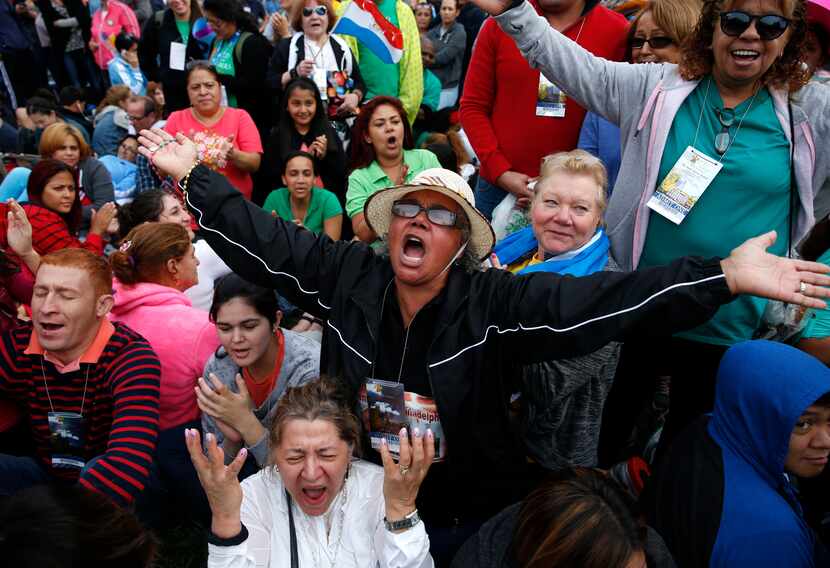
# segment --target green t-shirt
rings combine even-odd
[[[335,194],[325,189],[313,187],[311,193],[311,197],[308,209],[302,223],[305,228],[318,235],[323,232],[324,221],[342,214],[342,209]],[[275,212],[281,218],[287,221],[294,221],[290,203],[290,191],[284,187],[271,192],[263,205],[264,211]]]
[[[438,109],[442,87],[440,80],[429,70],[425,68],[424,70],[423,89],[423,98],[421,104],[427,107],[434,112]]]
[[[356,214],[363,212],[364,204],[371,195],[377,191],[394,185],[377,162],[373,161],[368,167],[357,169],[352,172],[349,177],[346,198],[346,212],[350,219]],[[441,167],[436,156],[428,150],[417,149],[415,150],[404,150],[404,162],[408,167],[405,182],[411,181],[414,176],[427,169]]]
[[[399,64],[388,64],[381,61],[364,43],[357,41],[360,72],[367,90],[364,100],[368,100],[376,96],[383,95],[398,97],[400,77]],[[397,0],[381,0],[376,3],[382,15],[395,26],[399,27],[396,6]]]
[[[235,66],[233,58],[234,49],[241,34],[237,31],[232,37],[227,40],[216,40],[210,57],[210,61],[220,75],[226,75],[235,77]],[[228,106],[236,108],[237,104],[236,95],[227,92]]]
[[[653,211],[650,215],[646,239],[639,267],[664,265],[682,256],[727,257],[731,250],[747,239],[775,229],[779,238],[769,252],[785,256],[788,245],[788,223],[790,192],[790,146],[766,88],[759,91],[736,136],[738,124],[749,106],[750,99],[735,107],[735,124],[729,129],[733,142],[723,160],[724,167],[680,225],[676,225]],[[718,158],[713,141],[722,128],[715,109],[723,109],[723,102],[714,84],[709,88],[707,106],[702,112],[709,79],[704,79],[683,103],[671,127],[661,162],[657,182],[661,182],[686,148],[693,143],[699,119],[701,127],[694,147],[711,157]],[[751,338],[759,325],[767,300],[743,295],[720,309],[710,321],[694,329],[677,335],[691,340],[726,346]]]
[[[823,309],[814,309],[805,317],[809,318],[801,334],[801,339],[822,339],[830,336],[830,307]],[[830,249],[817,259],[817,263],[830,264]]]
[[[187,46],[190,34],[191,24],[189,20],[180,20],[176,19],[175,21],[180,35],[182,43]]]

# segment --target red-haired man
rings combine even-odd
[[[29,415],[36,456],[20,457],[0,454],[0,495],[9,495],[27,486],[52,482],[75,482],[108,495],[118,503],[128,504],[143,490],[149,478],[158,430],[160,362],[146,340],[122,324],[110,322],[106,317],[113,304],[111,269],[104,258],[82,249],[64,249],[42,257],[37,273],[32,301],[32,325],[8,332],[0,338],[0,397],[15,400]]]

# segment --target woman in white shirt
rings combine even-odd
[[[400,458],[396,464],[385,444],[381,449],[384,468],[353,458],[352,454],[359,441],[359,423],[329,381],[322,379],[287,391],[278,405],[270,432],[273,464],[239,484],[237,475],[248,455],[244,448],[228,466],[213,436],[208,434],[204,454],[197,430],[186,431],[188,449],[211,507],[212,517],[208,564],[210,568],[277,567],[364,567],[429,568],[434,565],[429,552],[429,539],[414,507],[418,491],[434,456],[434,439],[431,432],[413,431],[410,443],[406,431],[401,431]]]

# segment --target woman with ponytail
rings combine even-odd
[[[159,189],[151,189],[138,194],[131,203],[119,207],[117,214],[120,236],[123,240],[131,230],[144,223],[178,223],[185,227],[189,235],[193,238],[192,218],[178,196],[171,192]],[[192,240],[198,262],[198,283],[185,291],[186,296],[191,300],[193,307],[209,312],[213,298],[214,282],[232,272],[207,243],[203,238]]]
[[[220,344],[214,324],[209,320],[207,312],[194,308],[184,291],[197,283],[197,261],[190,236],[183,225],[175,223],[148,223],[134,228],[121,242],[120,249],[110,256],[114,277],[115,304],[110,318],[123,322],[146,338],[161,361],[162,370],[159,413],[160,417],[157,461],[163,483],[172,495],[183,495],[187,505],[196,508],[198,512],[207,514],[207,503],[188,457],[184,441],[184,429],[200,427],[200,420],[194,389],[207,361]]]

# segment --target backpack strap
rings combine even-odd
[[[246,40],[254,34],[250,32],[245,31],[240,34],[240,36],[234,48],[234,59],[237,61],[241,61],[242,48]]]

